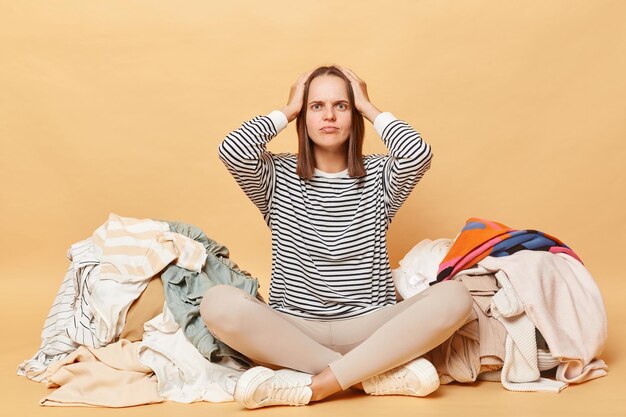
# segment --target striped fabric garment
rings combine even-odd
[[[395,290],[388,259],[386,233],[392,218],[429,167],[433,155],[429,146],[412,127],[387,112],[378,115],[373,126],[388,148],[389,155],[376,154],[364,156],[366,175],[359,178],[349,178],[347,170],[337,173],[326,173],[316,170],[312,180],[303,180],[296,175],[296,155],[285,153],[274,154],[266,150],[267,143],[288,125],[288,121],[282,112],[274,111],[267,116],[257,116],[226,136],[219,148],[219,156],[242,189],[261,212],[272,233],[272,274],[269,303],[272,308],[296,316],[321,320],[355,317],[396,302]]]
[[[88,238],[71,246],[71,255],[72,267],[74,271],[74,277],[73,282],[75,297],[71,305],[65,307],[66,311],[71,309],[73,312],[73,317],[65,323],[56,323],[56,326],[61,330],[76,344],[97,347],[105,345],[106,341],[98,339],[97,335],[93,329],[93,321],[94,313],[92,309],[92,298],[93,286],[100,275],[101,267],[100,257],[96,253],[96,248],[93,242],[93,237]]]
[[[95,231],[92,236],[71,246],[67,254],[71,263],[46,319],[42,333],[42,342],[39,349],[32,358],[19,365],[16,373],[41,382],[45,377],[44,373],[50,363],[65,357],[79,346],[102,347],[116,340],[125,322],[126,314],[131,304],[144,290],[149,280],[172,262],[181,267],[200,272],[207,256],[203,245],[181,234],[170,232],[168,223],[145,219],[126,218],[111,213],[108,220]]]
[[[17,374],[41,383],[45,378],[45,371],[50,364],[65,357],[79,346],[68,334],[67,329],[69,322],[75,320],[76,306],[76,301],[81,299],[79,293],[84,287],[82,272],[90,271],[97,263],[91,266],[89,260],[90,256],[89,252],[93,245],[91,238],[75,243],[67,250],[67,257],[71,262],[46,318],[41,336],[42,341],[39,349],[32,358],[23,362],[18,366]],[[79,265],[83,262],[82,271]]]
[[[174,260],[176,265],[192,271],[200,271],[207,257],[204,247],[199,243],[186,236],[176,233],[171,233],[168,223],[147,219],[124,218],[115,214],[110,214],[108,220],[92,234],[98,257],[102,259],[101,280],[109,279],[119,282],[142,282],[146,279],[153,276]]]
[[[173,261],[178,266],[194,271],[200,271],[206,259],[206,253],[202,244],[180,234],[170,232],[168,223],[146,219],[126,218],[110,213],[108,220],[92,234],[97,257],[101,259],[100,273],[91,286],[90,319],[90,325],[99,343],[103,346],[115,340],[124,325],[126,313],[134,300],[143,292],[149,280]],[[69,331],[71,335],[74,329],[70,326]]]

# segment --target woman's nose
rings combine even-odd
[[[327,108],[324,113],[324,120],[333,120],[335,119],[335,115],[333,109],[331,108]]]

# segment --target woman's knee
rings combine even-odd
[[[466,321],[472,312],[473,300],[468,290],[461,282],[453,280],[448,280],[435,285],[439,291],[442,303],[444,307],[441,317],[445,322],[445,325],[451,327],[461,327]]]
[[[240,318],[238,317],[241,313],[240,301],[245,300],[248,294],[244,291],[238,288],[228,285],[223,285],[219,284],[209,288],[204,295],[200,305],[200,314],[208,329],[216,335],[237,331],[238,324],[240,323]]]

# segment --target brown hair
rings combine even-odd
[[[365,175],[365,171],[362,152],[364,132],[364,122],[363,117],[356,108],[355,104],[354,93],[350,81],[343,73],[340,69],[335,66],[322,66],[313,71],[305,83],[302,109],[297,117],[296,126],[298,137],[298,156],[296,172],[302,179],[311,179],[313,175],[315,167],[315,163],[313,149],[314,144],[308,134],[306,126],[306,119],[308,94],[311,81],[316,77],[324,75],[333,75],[343,79],[347,87],[348,96],[351,112],[351,124],[350,135],[348,139],[348,173],[350,177],[359,177]]]

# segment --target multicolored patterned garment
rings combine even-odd
[[[545,233],[535,230],[515,230],[503,224],[479,218],[469,218],[450,249],[439,266],[436,282],[440,282],[451,278],[463,269],[467,269],[475,265],[481,260],[488,256],[500,257],[509,255],[521,250],[538,250],[556,253],[560,252],[568,254],[582,263],[581,259],[566,245],[558,239]]]

